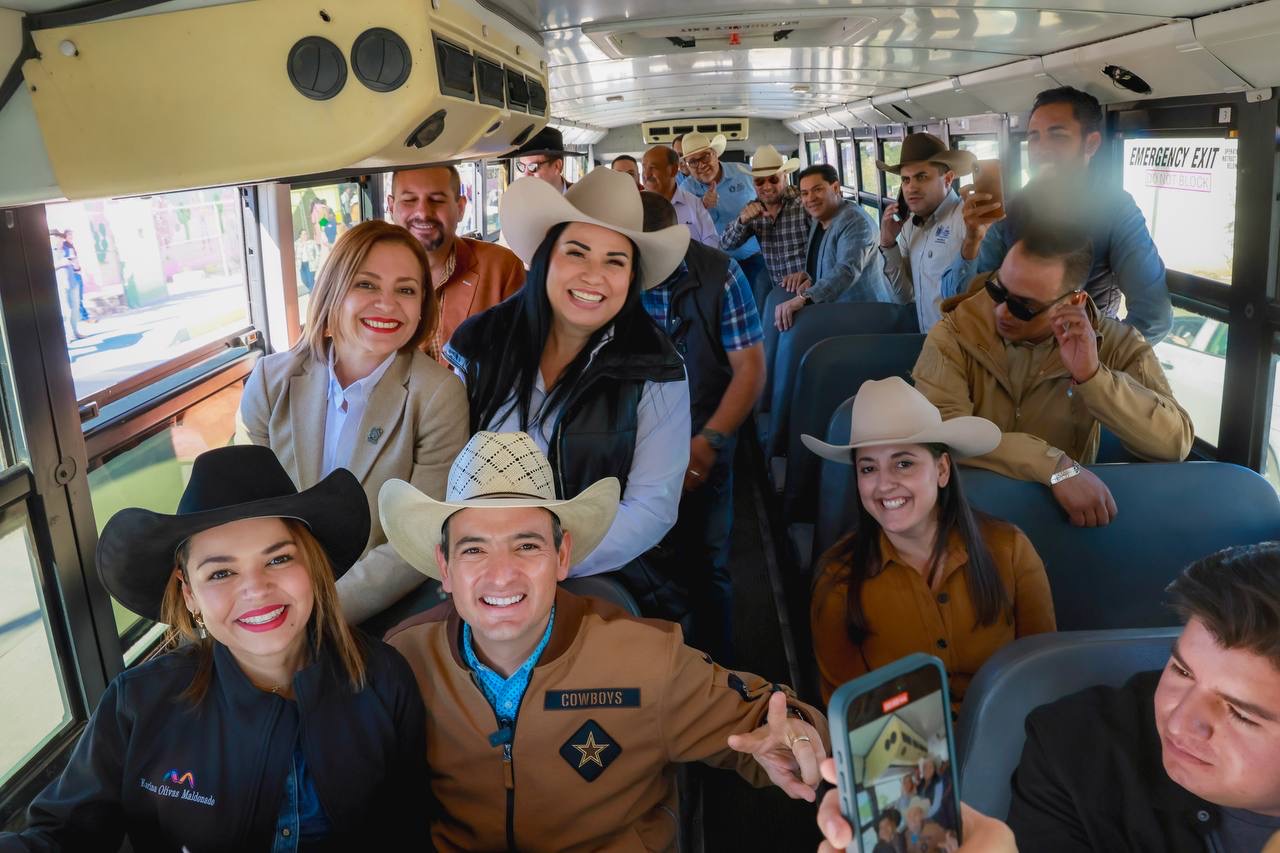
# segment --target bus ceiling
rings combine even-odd
[[[95,8],[117,13],[125,4],[113,2],[42,14],[0,10],[0,205],[139,194],[501,155],[536,133],[549,118],[546,54],[539,40],[469,0],[405,2],[398,0],[272,0],[208,5],[127,3],[133,14],[102,19],[93,15]]]

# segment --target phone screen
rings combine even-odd
[[[938,667],[927,665],[883,682],[849,701],[847,717],[848,760],[851,764],[852,804],[856,804],[857,822],[855,837],[862,853],[888,853],[905,849],[925,853],[943,850],[949,832],[959,841],[959,806],[955,793],[951,748],[950,717]]]

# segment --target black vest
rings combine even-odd
[[[669,310],[671,337],[686,366],[690,386],[692,434],[697,435],[715,412],[734,374],[721,338],[720,329],[725,296],[725,283],[729,274],[729,255],[692,240],[684,260],[688,270],[673,285]]]
[[[672,342],[645,316],[630,329],[625,345],[615,337],[600,347],[566,399],[551,429],[548,458],[554,472],[558,497],[570,499],[603,477],[617,476],[624,490],[634,454],[640,398],[645,382],[674,382],[684,379],[684,366]],[[522,295],[518,295],[464,322],[451,337],[450,346],[463,360],[469,371],[483,372],[487,367],[486,359],[503,358],[502,348],[495,345],[516,322]],[[638,305],[633,310],[644,312]]]

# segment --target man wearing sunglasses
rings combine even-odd
[[[744,207],[757,196],[749,168],[743,163],[724,162],[720,159],[728,142],[721,133],[711,137],[699,132],[684,134],[682,141],[682,162],[689,168],[690,178],[682,183],[682,188],[699,198],[709,213],[718,233],[722,235],[727,227],[737,218]],[[757,239],[752,237],[728,253],[739,263],[751,283],[768,274]]]
[[[806,243],[810,222],[797,194],[788,192],[788,176],[799,168],[799,160],[795,158],[786,159],[770,144],[756,149],[750,172],[754,184],[756,198],[744,206],[735,220],[726,227],[720,237],[720,246],[726,251],[735,250],[750,238],[758,239],[772,285],[785,287],[792,292],[805,280]],[[763,303],[762,294],[757,294],[757,302]]]
[[[675,209],[677,222],[688,226],[693,241],[718,248],[720,238],[709,213],[698,198],[684,189],[678,182],[680,157],[674,149],[666,146],[656,146],[645,153],[642,159],[644,189],[662,196],[668,200]]]
[[[1101,426],[1105,426],[1135,455],[1151,461],[1182,461],[1192,447],[1193,431],[1189,416],[1177,403],[1151,347],[1136,330],[1102,315],[1084,290],[1094,254],[1086,230],[1043,217],[1028,222],[998,268],[965,295],[944,303],[942,320],[930,331],[912,374],[916,385],[940,410],[944,418],[975,415],[994,421],[1004,433],[1000,446],[988,455],[964,461],[1010,477],[1044,483],[1075,526],[1105,526],[1118,510],[1106,485],[1084,466],[1096,460]]]
[[[519,149],[511,155],[514,165],[514,178],[533,176],[545,181],[563,194],[573,184],[563,178],[564,158],[568,156],[586,156],[579,153],[565,150],[561,132],[548,125],[536,134]]]

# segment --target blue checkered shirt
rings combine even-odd
[[[721,236],[721,248],[727,250],[733,249],[752,237],[757,237],[771,278],[775,285],[780,285],[785,276],[805,269],[807,245],[810,220],[798,198],[788,195],[783,198],[782,206],[777,217],[770,220],[767,214],[756,217],[744,223],[736,219],[723,230]]]
[[[733,352],[747,348],[763,341],[762,327],[751,288],[737,261],[729,259],[729,274],[725,282],[725,295],[720,323],[721,342],[726,352]],[[669,335],[674,333],[670,308],[673,285],[683,277],[689,268],[683,260],[676,271],[661,284],[642,292],[642,305],[657,325]]]
[[[485,697],[500,720],[515,720],[524,694],[528,686],[532,671],[550,639],[554,622],[555,610],[553,605],[546,629],[539,643],[531,655],[509,678],[505,678],[480,662],[473,649],[471,626],[464,623],[462,642],[462,648],[466,662],[474,672]]]

